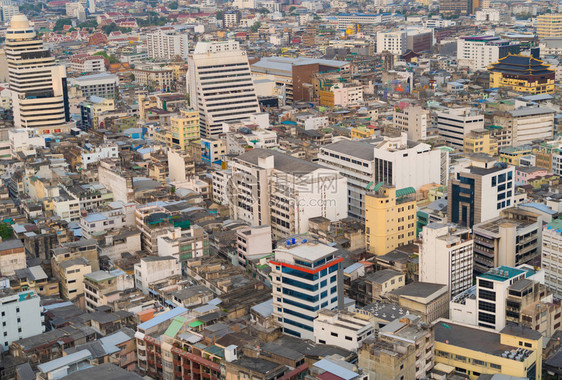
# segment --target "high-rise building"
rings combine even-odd
[[[397,133],[372,140],[360,141],[343,140],[321,147],[319,154],[319,163],[323,166],[337,170],[348,179],[348,211],[350,216],[363,219],[365,215],[365,198],[368,185],[372,186],[381,182],[395,186],[399,189],[411,186],[417,190],[422,186],[431,183],[445,183],[441,176],[441,166],[442,160],[448,161],[448,156],[446,152],[442,155],[441,150],[433,150],[430,145],[409,140],[406,133]]]
[[[429,112],[420,106],[408,103],[401,103],[395,107],[393,114],[393,126],[398,129],[406,133],[409,140],[416,141],[427,139],[427,125],[429,117]]]
[[[540,39],[547,37],[562,37],[562,13],[548,13],[537,16],[537,34]]]
[[[176,32],[175,30],[164,30],[160,29],[152,33],[146,34],[146,45],[149,58],[171,60],[179,56],[185,60],[188,56],[188,52],[189,44],[188,35],[185,33]]]
[[[545,272],[545,283],[558,298],[562,297],[562,272],[559,268],[562,257],[562,251],[559,246],[562,246],[562,219],[556,219],[543,227],[542,238],[542,258],[541,262]]]
[[[188,58],[188,70],[187,81],[191,107],[199,111],[202,137],[214,137],[223,132],[223,123],[247,119],[252,114],[259,112],[259,106],[256,95],[246,52],[241,50],[237,41],[226,41],[224,42],[199,42],[196,46],[194,52]]]
[[[25,291],[17,293],[9,289],[0,289],[0,312],[2,324],[0,326],[0,352],[7,351],[11,343],[22,339],[41,334],[44,332],[42,309],[40,302],[40,298],[35,291]]]
[[[293,239],[287,241],[286,245],[277,248],[275,252],[275,258],[269,262],[271,269],[271,280],[273,300],[273,314],[278,323],[283,327],[283,332],[303,339],[314,340],[314,320],[321,309],[344,309],[342,258],[334,256],[338,249],[317,242],[297,241]]]
[[[495,62],[509,54],[518,54],[520,50],[520,44],[507,40],[502,39],[496,36],[471,36],[469,37],[459,37],[457,41],[457,61],[459,66],[467,67],[473,70],[485,70],[491,63]]]
[[[511,135],[511,146],[519,146],[527,144],[531,145],[538,140],[544,141],[552,139],[555,128],[554,123],[554,119],[555,111],[547,107],[523,107],[512,110],[498,113],[494,115],[493,120],[494,125],[501,127]]]
[[[448,197],[448,221],[472,228],[474,224],[478,224],[499,216],[500,211],[513,205],[514,193],[514,168],[502,163],[497,163],[493,158],[473,158],[472,165],[465,171],[457,173],[455,178],[450,179]]]
[[[517,267],[503,266],[493,268],[477,277],[475,285],[451,300],[449,318],[457,322],[494,329],[498,332],[508,325],[513,324],[539,331],[544,336],[551,337],[559,329],[561,318],[560,311],[562,306],[544,284],[544,271],[528,265],[522,265]]]
[[[227,185],[231,218],[240,219],[254,226],[270,225],[272,234],[276,239],[308,232],[309,218],[321,216],[334,222],[347,217],[347,179],[336,171],[277,151],[255,148],[235,158],[232,162],[232,173]]]
[[[397,190],[395,187],[384,185],[380,183],[373,188],[372,192],[367,193],[365,200],[365,230],[366,246],[367,252],[380,256],[384,255],[398,247],[413,243],[416,237],[416,192],[414,188],[410,187]]]
[[[377,32],[377,53],[381,53],[387,51],[393,54],[401,55],[406,51],[407,41],[407,35],[406,31],[397,31]]]
[[[437,283],[448,286],[450,297],[454,296],[466,290],[472,285],[473,268],[473,241],[469,228],[458,227],[455,225],[448,225],[437,223],[431,223],[423,228],[422,233],[422,245],[419,260],[420,274],[419,278],[421,282]]]
[[[13,101],[14,123],[16,127],[33,128],[37,130],[39,134],[44,134],[66,132],[70,130],[70,119],[65,66],[55,65],[55,59],[43,45],[42,40],[38,38],[34,29],[30,25],[26,15],[15,15],[11,21],[10,27],[6,32],[6,39],[5,48],[8,66],[10,87],[13,94]]]
[[[523,209],[513,207],[501,211],[500,216],[473,226],[474,242],[474,257],[475,271],[481,273],[493,268],[504,265],[513,266],[524,264],[540,256],[541,247],[540,243],[542,228],[542,221],[540,215]]]
[[[439,134],[447,143],[449,145],[458,149],[462,150],[464,146],[464,139],[468,134],[474,130],[484,128],[484,115],[479,114],[478,112],[469,108],[464,107],[462,108],[450,108],[441,112],[437,112],[437,127]]]

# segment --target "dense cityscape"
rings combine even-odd
[[[562,378],[562,3],[549,1],[447,0],[232,0],[109,1],[105,0],[0,0],[0,380],[155,380],[547,380]]]

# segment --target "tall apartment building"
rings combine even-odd
[[[384,255],[398,247],[409,244],[413,244],[416,237],[416,192],[414,188],[410,187],[398,190],[394,187],[385,185],[381,182],[374,187],[371,192],[367,193],[365,200],[365,235],[367,252],[380,256]]]
[[[367,186],[382,182],[400,188],[412,187],[417,190],[423,185],[431,183],[445,183],[441,175],[442,160],[448,160],[448,154],[437,150],[432,150],[430,145],[409,140],[406,133],[399,133],[368,141],[355,141],[343,140],[321,147],[318,157],[320,165],[339,171],[348,181],[348,211],[350,216],[363,219],[365,214],[365,198],[367,191]]]
[[[407,47],[407,35],[406,31],[399,30],[401,31],[377,32],[377,41],[376,50],[379,54],[385,51],[389,52],[396,55],[400,55],[404,53]]]
[[[271,269],[271,280],[273,300],[273,314],[277,321],[283,328],[283,332],[300,338],[314,340],[314,320],[318,315],[319,309],[344,309],[342,258],[334,256],[338,249],[320,243],[303,241],[297,242],[293,240],[287,240],[287,244],[277,248],[275,252],[275,258],[269,262]]]
[[[518,54],[520,51],[520,44],[507,40],[503,40],[498,36],[481,36],[459,37],[457,40],[457,62],[460,67],[467,67],[473,70],[485,70],[489,65],[510,54]]]
[[[555,111],[547,107],[524,107],[513,110],[498,113],[493,116],[493,124],[499,126],[511,133],[511,146],[517,146],[531,144],[538,140],[547,141],[552,139],[554,131],[554,119]]]
[[[13,93],[13,102],[14,124],[16,128],[34,128],[41,134],[68,132],[70,128],[70,117],[65,66],[55,65],[55,59],[37,36],[35,30],[30,25],[26,15],[14,15],[6,34],[5,50],[8,67],[10,88]]]
[[[209,237],[203,228],[197,225],[192,225],[189,229],[183,230],[180,228],[170,228],[167,233],[157,238],[158,246],[158,256],[165,257],[171,256],[177,259],[181,263],[193,258],[207,256],[209,255]]]
[[[399,104],[393,111],[393,127],[407,134],[408,140],[417,141],[426,139],[427,135],[427,126],[429,118],[429,112],[419,105],[407,104]]]
[[[542,219],[540,215],[523,209],[513,207],[502,210],[499,217],[491,219],[473,226],[474,242],[474,259],[475,271],[481,273],[500,266],[517,266],[531,261],[539,256],[541,252]]]
[[[146,45],[149,58],[154,59],[158,59],[171,60],[179,56],[184,59],[187,59],[189,50],[189,44],[188,35],[185,33],[176,32],[174,29],[170,28],[171,30],[160,29],[155,32],[146,35]]]
[[[472,286],[473,266],[473,240],[470,233],[470,229],[454,225],[448,225],[437,223],[431,223],[423,228],[422,233],[422,245],[419,260],[420,282],[436,283],[448,286],[450,298],[464,291]]]
[[[502,163],[497,163],[494,159],[482,158],[473,158],[471,166],[464,171],[457,173],[456,178],[452,178],[449,182],[448,199],[448,221],[466,226],[470,228],[475,224],[481,223],[499,216],[501,210],[513,206],[515,169]]]
[[[214,137],[223,132],[223,123],[236,121],[249,118],[250,115],[260,111],[247,57],[246,52],[241,50],[237,41],[226,41],[224,42],[199,42],[196,46],[194,52],[188,58],[188,70],[187,81],[191,107],[200,112],[201,137]]]
[[[228,194],[231,218],[244,220],[251,225],[271,225],[272,234],[276,239],[294,235],[308,232],[308,220],[313,217],[322,216],[333,222],[347,217],[347,179],[336,171],[322,166],[275,151],[255,148],[237,157],[232,162],[232,175],[228,182]]]
[[[43,308],[40,303],[40,297],[35,291],[31,290],[19,292],[15,292],[11,289],[7,288],[5,289],[0,289],[0,322],[0,352],[8,351],[11,343],[26,338],[38,335],[44,332],[43,318],[42,314]]]
[[[562,246],[562,219],[556,219],[543,227],[542,236],[542,266],[545,271],[545,283],[557,298],[562,298],[562,251],[560,247]]]
[[[20,13],[18,5],[6,4],[4,1],[4,4],[0,5],[0,19],[5,23],[7,23],[11,21],[12,17]]]
[[[437,112],[437,127],[439,134],[447,143],[449,145],[460,150],[464,149],[464,139],[469,133],[475,130],[484,128],[484,115],[479,114],[478,112],[469,108],[450,108],[441,112]]]
[[[537,28],[537,34],[540,39],[547,37],[562,37],[562,13],[547,13],[538,16],[536,30]]]

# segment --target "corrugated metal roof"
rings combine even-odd
[[[345,368],[338,365],[326,359],[323,359],[313,364],[314,366],[339,377],[346,380],[350,380],[358,376],[358,374]]]
[[[140,329],[147,330],[159,324],[174,318],[188,312],[188,310],[182,307],[177,307],[169,311],[163,313],[137,326]]]
[[[411,187],[405,187],[407,188],[400,189],[396,191],[396,197],[400,197],[412,194],[415,194],[416,192],[415,188]]]

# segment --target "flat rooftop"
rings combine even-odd
[[[278,250],[288,252],[294,256],[300,259],[308,261],[315,261],[334,253],[337,251],[337,248],[331,247],[327,245],[321,243],[315,242],[309,242],[296,245],[286,246],[278,248]]]
[[[476,327],[471,327],[455,324],[449,321],[437,322],[434,327],[435,333],[435,342],[447,343],[453,346],[459,347],[500,357],[506,351],[510,351],[517,347],[501,344],[500,342],[501,334],[494,331],[480,329]]]

